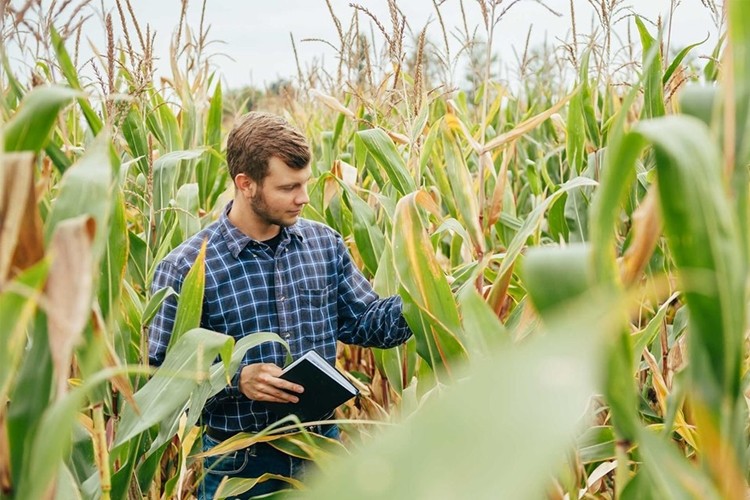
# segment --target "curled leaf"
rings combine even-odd
[[[28,151],[21,153],[7,153],[2,156],[0,162],[0,284],[17,272],[28,268],[42,259],[44,253],[41,220],[36,203],[34,183],[34,155]]]
[[[310,92],[312,96],[316,99],[320,101],[325,105],[333,110],[345,115],[346,116],[353,119],[356,118],[355,114],[335,98],[329,95],[323,93],[315,89],[311,89]]]
[[[45,305],[48,321],[50,349],[57,379],[58,398],[65,393],[72,352],[90,315],[94,280],[92,249],[95,231],[95,220],[89,216],[83,216],[60,222],[57,226],[50,245],[50,251],[52,258],[45,294]]]

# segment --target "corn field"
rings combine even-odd
[[[389,0],[392,30],[357,4],[348,27],[326,2],[337,31],[338,68],[332,73],[300,70],[297,80],[261,103],[300,127],[313,145],[313,176],[303,217],[328,224],[343,236],[353,257],[381,296],[400,294],[414,338],[398,348],[381,350],[339,345],[338,363],[362,393],[337,411],[343,443],[309,433],[291,416],[258,434],[239,434],[208,453],[221,454],[262,441],[320,466],[310,480],[277,496],[333,499],[578,498],[748,498],[748,266],[750,258],[750,1],[702,2],[721,20],[716,47],[693,45],[670,52],[666,27],[631,14],[633,64],[612,64],[609,25],[622,1],[600,1],[601,37],[568,46],[565,55],[544,49],[523,55],[518,88],[510,88],[492,77],[492,41],[498,21],[514,1],[482,0],[464,6],[482,11],[484,43],[460,55],[437,51],[423,29],[410,46],[396,2]],[[155,265],[179,243],[215,220],[232,194],[224,154],[225,136],[249,102],[232,99],[206,54],[206,30],[184,24],[186,1],[172,43],[169,77],[155,76],[154,33],[134,16],[129,0],[120,0],[104,19],[107,35],[94,58],[95,78],[84,78],[78,52],[83,1],[45,12],[40,1],[15,8],[1,1],[6,48],[26,29],[37,32],[31,71],[15,68],[3,48],[0,98],[0,498],[192,498],[202,477],[200,408],[226,385],[248,347],[282,339],[268,331],[240,340],[199,328],[204,278],[200,256],[182,288],[172,344],[162,367],[148,366],[148,324],[172,289],[149,293]],[[469,90],[448,85],[458,59],[480,53]],[[222,483],[218,496],[229,498],[252,487],[255,481],[234,479]],[[691,57],[697,50],[713,54],[699,67]],[[441,1],[432,3],[441,24]]]

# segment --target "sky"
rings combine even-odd
[[[290,35],[294,37],[302,68],[319,63],[332,70],[336,63],[336,51],[321,41],[302,41],[306,39],[322,39],[335,44],[337,40],[336,30],[325,0],[207,0],[204,23],[210,27],[209,38],[215,41],[208,50],[215,54],[211,60],[229,88],[251,85],[261,88],[281,78],[293,78],[297,73]],[[559,45],[558,39],[570,39],[570,0],[545,0],[545,4],[564,15],[560,18],[540,5],[538,0],[520,0],[509,10],[496,27],[494,49],[502,63],[514,64],[516,52],[521,53],[531,25],[531,46],[546,40]],[[671,47],[679,47],[698,42],[711,35],[711,39],[697,50],[698,54],[711,54],[717,31],[709,9],[704,4],[709,0],[679,0],[674,15]],[[156,31],[157,66],[168,72],[169,42],[178,25],[181,0],[130,0],[142,26],[147,23]],[[442,37],[432,0],[400,0],[396,3],[405,14],[414,37],[427,25],[428,38],[442,46]],[[355,2],[371,11],[389,29],[390,23],[386,0],[330,0],[333,11],[347,29],[354,10],[349,4]],[[94,0],[87,12],[93,16],[85,25],[84,37],[99,48],[106,44],[102,28],[102,9],[117,18],[114,0]],[[621,5],[655,22],[660,15],[666,20],[670,13],[671,0],[621,0]],[[592,32],[593,11],[589,0],[573,0],[579,35]],[[461,24],[459,0],[445,0],[440,9],[447,28],[452,35]],[[464,6],[470,29],[481,24],[480,8],[475,0],[464,0]],[[200,20],[202,1],[190,0],[187,16],[188,24],[197,29]],[[624,36],[627,23],[633,24],[631,19],[617,22],[616,30]],[[512,4],[514,0],[502,0],[500,9]],[[452,51],[457,52],[458,42],[451,39]],[[369,30],[369,19],[361,14],[360,23],[366,22]],[[374,29],[379,44],[384,38]]]

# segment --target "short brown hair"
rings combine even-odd
[[[251,112],[241,117],[228,136],[226,159],[230,175],[233,180],[240,172],[246,175],[256,182],[262,183],[268,172],[268,163],[271,157],[277,157],[291,168],[300,169],[304,168],[309,164],[311,157],[310,148],[304,135],[282,118],[273,114],[261,112]]]

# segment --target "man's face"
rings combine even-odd
[[[292,225],[296,222],[303,208],[310,201],[307,192],[307,184],[311,177],[311,166],[299,170],[288,167],[283,161],[275,157],[270,157],[268,173],[261,184],[256,184],[254,193],[250,200],[250,208],[260,219],[267,223],[285,227]]]

